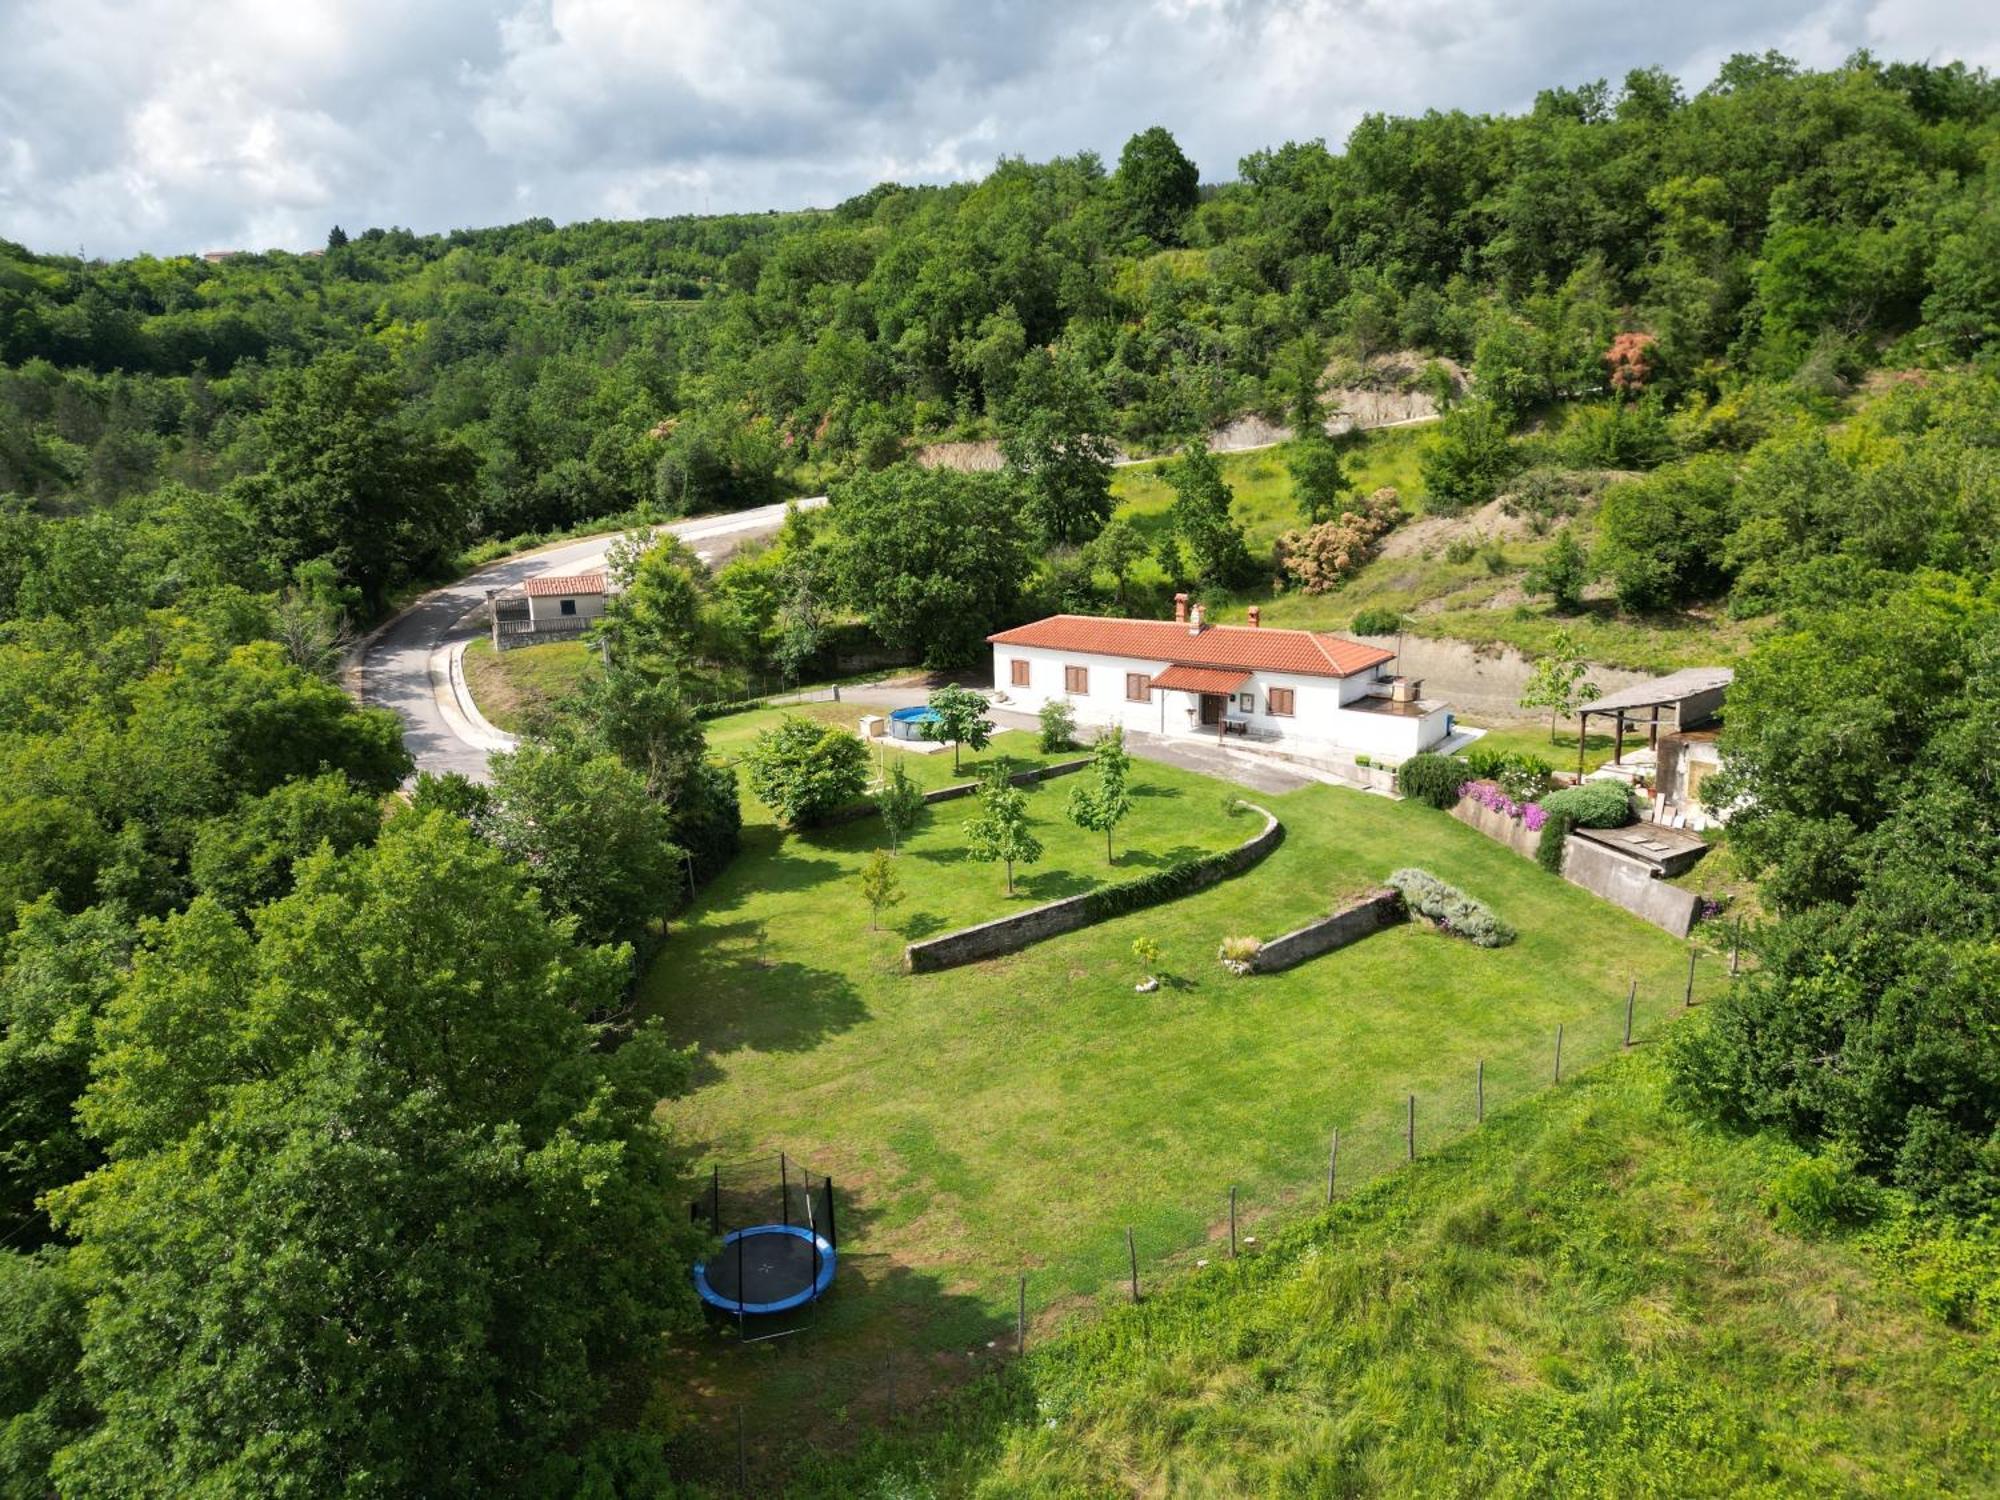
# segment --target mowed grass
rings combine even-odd
[[[573,691],[591,659],[591,649],[581,641],[565,641],[496,652],[488,638],[469,642],[463,660],[466,684],[481,713],[498,729],[517,734],[529,713]]]
[[[842,1188],[842,1273],[814,1340],[763,1359],[703,1345],[688,1378],[778,1418],[885,1406],[971,1372],[1011,1328],[1017,1275],[1028,1274],[1030,1311],[1045,1322],[1122,1284],[1130,1226],[1148,1279],[1198,1256],[1224,1228],[1229,1186],[1239,1187],[1242,1232],[1310,1205],[1322,1191],[1330,1130],[1342,1129],[1341,1173],[1358,1181],[1402,1159],[1408,1094],[1417,1094],[1420,1149],[1472,1125],[1476,1066],[1483,1061],[1489,1107],[1524,1098],[1549,1082],[1558,1022],[1571,1071],[1619,1049],[1628,984],[1637,980],[1639,1034],[1681,1006],[1687,948],[1430,809],[1323,786],[1256,800],[1284,820],[1286,841],[1254,871],[1195,896],[1037,945],[1011,957],[924,977],[900,972],[903,942],[1247,837],[1261,824],[1223,812],[1233,786],[1140,762],[1137,807],[1111,872],[1095,839],[1061,826],[1062,779],[1029,796],[1051,856],[1010,904],[999,868],[964,862],[957,830],[971,804],[937,806],[899,861],[909,899],[872,933],[854,874],[882,837],[872,821],[815,833],[783,834],[752,809],[742,857],[696,903],[645,980],[643,1005],[703,1056],[694,1090],[663,1107],[677,1138],[699,1157],[729,1160],[784,1150]],[[1420,864],[1490,903],[1522,933],[1514,946],[1489,952],[1419,926],[1395,928],[1285,974],[1238,980],[1219,968],[1214,950],[1227,934],[1279,935],[1404,864]],[[1130,945],[1142,933],[1160,943],[1166,987],[1142,996]],[[717,722],[713,739],[725,755],[776,712]],[[949,755],[911,758],[937,780],[949,779]]]
[[[1798,1239],[1775,1230],[1767,1210],[1770,1183],[1800,1153],[1776,1140],[1704,1129],[1664,1101],[1662,1067],[1644,1049],[1488,1123],[1453,1149],[1301,1223],[1257,1257],[1222,1262],[1012,1362],[955,1399],[846,1459],[801,1462],[789,1493],[929,1496],[1242,1495],[1770,1496],[1995,1494],[2000,1480],[2000,1335],[1948,1328],[1922,1309],[1908,1287],[1854,1242]]]
[[[1488,728],[1474,748],[1493,752],[1522,754],[1540,757],[1558,771],[1575,771],[1578,764],[1577,731],[1573,723],[1560,724],[1552,741],[1545,721],[1540,724],[1518,724]],[[1615,743],[1613,734],[1592,731],[1585,740],[1582,764],[1585,771],[1592,770],[1610,760]],[[1641,735],[1631,738],[1634,744],[1644,743]],[[1466,727],[1477,727],[1472,721],[1463,721]]]

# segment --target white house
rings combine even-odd
[[[1421,685],[1383,672],[1395,653],[1321,632],[1261,627],[1254,607],[1247,626],[1210,625],[1197,604],[1189,617],[1185,596],[1177,596],[1175,621],[1060,615],[992,634],[994,684],[1012,706],[1031,713],[1053,698],[1069,701],[1080,724],[1109,725],[1165,736],[1241,737],[1307,756],[1367,756],[1393,763],[1444,740],[1452,730],[1447,706],[1421,698]]]
[[[531,630],[537,633],[581,629],[605,612],[607,589],[606,575],[600,572],[570,575],[547,575],[526,580],[523,587],[527,600]]]

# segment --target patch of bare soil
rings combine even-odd
[[[1377,555],[1381,559],[1430,557],[1457,539],[1468,538],[1478,541],[1519,539],[1533,533],[1528,517],[1506,515],[1503,499],[1496,499],[1477,510],[1461,516],[1428,516],[1406,523],[1389,534]]]

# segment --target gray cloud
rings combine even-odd
[[[442,0],[9,0],[0,10],[0,234],[37,247],[104,254],[320,244],[329,225],[405,224],[425,231],[544,215],[560,220],[828,204],[885,179],[939,181],[982,174],[1000,154],[1114,153],[1130,132],[1158,122],[1173,129],[1210,179],[1230,176],[1244,152],[1290,139],[1341,139],[1368,110],[1519,109],[1548,83],[1576,83],[1657,62],[1698,87],[1730,52],[1775,47],[1822,66],[1864,45],[1883,55],[2000,65],[2000,11],[1955,0],[1698,0],[1641,7],[1580,0],[1202,0],[797,3],[786,0]]]

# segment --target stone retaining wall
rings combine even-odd
[[[1279,972],[1352,943],[1384,927],[1402,921],[1406,914],[1401,896],[1395,891],[1386,887],[1362,897],[1327,916],[1262,944],[1252,967],[1258,974]]]
[[[905,968],[912,973],[932,972],[1011,953],[1048,938],[1079,929],[1102,919],[1095,904],[1106,888],[1101,888],[908,945],[905,951]],[[1265,809],[1245,803],[1266,818],[1265,829],[1234,849],[1204,862],[1199,877],[1186,888],[1161,899],[1177,899],[1239,874],[1255,865],[1283,839],[1283,825]]]
[[[1676,936],[1686,938],[1693,926],[1701,901],[1695,894],[1658,879],[1650,865],[1620,854],[1600,843],[1571,834],[1565,839],[1562,878]],[[1521,822],[1469,798],[1463,798],[1450,810],[1453,817],[1529,859],[1535,859],[1541,834],[1528,832]]]

